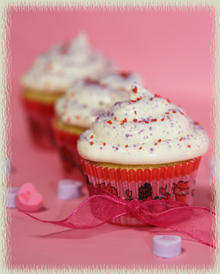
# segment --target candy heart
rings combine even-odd
[[[19,190],[19,188],[17,187],[8,187],[5,192],[5,203],[6,207],[11,208],[16,208],[16,198],[18,194]]]
[[[33,212],[37,211],[41,209],[43,205],[43,197],[36,189],[33,183],[25,183],[20,189],[18,195],[17,194],[16,204],[18,209],[22,211]]]
[[[65,200],[76,199],[81,197],[82,195],[82,183],[78,181],[70,179],[64,179],[60,181],[59,180],[58,187],[58,191],[57,193],[58,199]]]

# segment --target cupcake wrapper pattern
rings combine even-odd
[[[62,165],[63,172],[63,176],[67,178],[74,178],[75,168],[81,168],[79,155],[77,151],[77,141],[79,137],[79,135],[69,133],[58,128],[56,126],[55,122],[53,121],[52,125],[54,134],[58,148],[59,153]]]
[[[98,165],[90,163],[90,162],[81,158],[81,162],[84,173],[87,178],[87,184],[108,191],[119,198],[127,200],[139,199],[143,201],[160,199],[161,200],[173,200],[187,203],[188,205],[192,205],[193,201],[195,182],[198,168],[200,163],[201,157],[197,157],[185,163],[178,165],[158,168],[141,170],[140,168],[136,171],[132,169],[128,170],[118,168],[117,170],[112,168],[110,170],[108,167],[104,168]],[[139,220],[124,216],[113,220],[112,223],[123,225],[129,225],[136,226],[145,225]]]
[[[23,98],[23,104],[26,111],[27,118],[31,135],[34,142],[36,144],[40,147],[48,149],[55,149],[56,147],[56,143],[54,138],[52,129],[51,124],[54,114],[54,108],[53,104],[45,104],[38,102],[33,101]]]

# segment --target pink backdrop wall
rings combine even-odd
[[[150,9],[143,11],[90,11],[79,11],[43,12],[39,11],[17,12],[12,12],[11,38],[12,60],[12,78],[17,82],[19,76],[29,68],[37,55],[54,44],[63,41],[74,38],[77,33],[81,30],[85,30],[88,34],[92,46],[99,50],[118,64],[119,69],[135,70],[142,75],[145,81],[146,85],[149,89],[173,100],[176,104],[181,104],[183,97],[190,98],[195,102],[196,98],[203,96],[210,101],[211,95],[211,77],[212,62],[211,58],[212,38],[212,17],[210,11],[206,9],[183,10],[169,11],[166,9],[159,8],[156,10]],[[196,107],[189,102],[188,107],[183,105],[186,111],[190,111],[189,115],[193,114],[192,108]],[[195,115],[195,119],[199,120],[199,116]]]

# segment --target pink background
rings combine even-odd
[[[68,216],[88,195],[85,188],[83,198],[73,201],[60,201],[56,198],[57,184],[61,176],[57,154],[39,150],[33,146],[28,134],[24,113],[19,99],[20,89],[19,78],[31,65],[38,54],[58,42],[74,38],[78,31],[83,30],[87,32],[92,46],[114,61],[120,69],[136,71],[144,77],[146,87],[177,104],[182,106],[189,116],[200,123],[211,137],[213,131],[210,117],[212,109],[211,102],[212,93],[211,76],[213,65],[211,50],[213,46],[212,33],[213,23],[211,14],[208,9],[204,10],[182,11],[177,9],[173,11],[158,8],[158,10],[130,11],[80,11],[46,12],[34,11],[22,12],[12,11],[11,16],[12,22],[10,30],[12,65],[11,81],[12,85],[11,98],[12,122],[12,158],[14,170],[11,181],[13,186],[20,186],[26,182],[33,182],[44,196],[45,210],[35,213],[36,217],[48,220],[61,220]],[[181,234],[183,252],[180,256],[167,260],[155,257],[151,252],[152,244],[152,237],[158,234],[179,234],[168,230],[157,228],[128,228],[107,224],[94,230],[72,230],[36,222],[15,209],[8,210],[12,217],[11,230],[11,243],[10,262],[11,266],[22,265],[68,265],[76,267],[80,265],[136,265],[146,266],[168,263],[172,265],[210,265],[212,261],[212,256],[210,248],[197,242],[189,237]],[[195,193],[194,205],[210,207],[210,185],[209,162],[211,155],[211,149],[202,159],[197,180],[197,187]]]

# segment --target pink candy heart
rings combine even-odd
[[[25,183],[20,189],[18,195],[17,194],[16,204],[18,209],[22,211],[30,212],[34,212],[39,210],[42,208],[43,204],[43,197],[36,189],[33,183]]]

